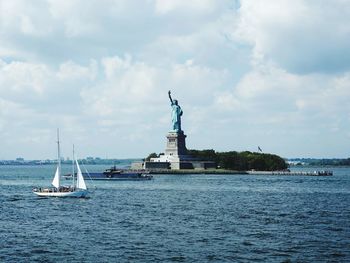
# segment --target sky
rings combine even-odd
[[[218,151],[257,151],[259,146],[264,152],[277,154],[283,157],[348,158],[350,153],[350,0],[321,1],[317,0],[191,0],[32,0],[0,0],[0,159],[13,159],[19,157],[27,159],[54,159],[56,155],[56,129],[60,129],[63,156],[70,156],[73,142],[79,157],[94,156],[104,158],[142,158],[153,152],[164,152],[167,134],[171,128],[171,109],[167,92],[171,90],[173,98],[178,100],[183,112],[182,127],[187,137],[186,143],[188,149],[214,149]]]

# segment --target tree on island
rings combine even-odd
[[[288,166],[284,159],[279,156],[272,154],[245,151],[243,152],[229,151],[231,152],[217,152],[217,163],[221,168],[226,169],[238,170],[240,171],[251,170],[270,171],[283,170],[287,169]]]
[[[156,158],[160,156],[158,154],[153,152],[154,153],[150,153],[145,159],[145,161],[150,161],[152,157],[153,158]]]

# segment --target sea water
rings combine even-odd
[[[87,179],[87,184],[90,189],[90,199],[39,198],[32,193],[32,187],[50,185],[56,167],[47,166],[0,166],[0,262],[350,262],[350,168],[332,168],[334,175],[329,177],[249,175],[156,175],[152,181],[91,182]],[[88,166],[90,171],[101,171],[108,167],[96,166]],[[70,166],[64,166],[62,170],[69,172]]]

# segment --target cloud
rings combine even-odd
[[[173,11],[178,11],[193,12],[210,13],[218,7],[216,1],[212,0],[196,0],[192,1],[180,0],[156,0],[155,3],[155,9],[157,13],[162,14],[166,14]]]
[[[0,1],[0,12],[1,16],[0,21],[0,30],[1,34],[5,34],[9,37],[19,34],[30,37],[38,37],[45,36],[51,33],[53,28],[52,28],[50,16],[47,12],[40,12],[40,10],[45,10],[49,5],[44,1],[38,1],[35,6],[28,2],[19,0],[15,0],[11,1]]]
[[[80,96],[80,90],[86,87],[95,79],[97,66],[95,61],[91,61],[89,65],[83,66],[76,64],[71,61],[64,62],[56,69],[43,63],[32,63],[15,61],[7,63],[0,60],[0,89],[2,98],[18,103],[36,110],[44,110],[47,112],[56,112],[60,106],[64,106],[61,111],[68,111],[77,107]]]
[[[0,27],[0,37],[2,41],[2,47],[0,55],[18,59],[27,59],[59,63],[69,60],[85,63],[91,59],[116,55],[121,56],[126,53],[141,54],[145,45],[149,45],[161,36],[172,35],[189,35],[201,28],[207,23],[219,17],[229,1],[222,1],[218,4],[214,1],[203,1],[198,5],[184,1],[129,1],[95,0],[87,2],[82,0],[64,1],[41,1],[39,5],[34,5],[22,0],[15,0],[10,2],[3,2],[0,11],[1,22]]]
[[[350,40],[350,27],[348,20],[350,13],[350,3],[347,1],[338,0],[330,2],[324,1],[312,1],[296,0],[298,1],[278,0],[264,1],[258,2],[250,0],[242,0],[240,8],[238,12],[240,18],[236,29],[234,30],[233,37],[239,40],[248,42],[254,47],[253,56],[254,63],[259,63],[262,61],[271,61],[286,69],[291,72],[304,74],[319,72],[327,73],[336,72],[343,72],[349,69],[350,65],[350,52],[347,44]]]
[[[49,73],[46,65],[40,64],[34,64],[19,62],[14,62],[7,64],[2,61],[0,71],[0,81],[1,87],[3,92],[10,93],[14,93],[19,94],[28,93],[28,95],[33,94],[36,96],[42,94],[44,90],[44,80]]]
[[[234,87],[230,93],[225,92],[217,97],[216,105],[224,110],[254,112],[258,114],[262,113],[270,115],[278,114],[282,112],[301,114],[311,118],[313,114],[325,116],[325,114],[343,116],[350,110],[345,104],[346,97],[350,95],[350,91],[347,87],[349,84],[349,72],[332,76],[320,74],[299,75],[267,64],[265,67],[259,67],[244,75],[238,85]]]

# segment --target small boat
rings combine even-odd
[[[73,148],[73,175],[74,173],[74,166],[76,166],[77,171],[76,176],[76,181],[73,176],[73,186],[61,186],[61,163],[60,150],[59,135],[59,131],[57,131],[58,158],[58,162],[56,172],[52,184],[55,187],[41,188],[34,188],[33,191],[35,194],[41,197],[87,197],[88,192],[81,170],[78,161],[74,157],[74,145]]]
[[[153,179],[153,176],[148,173],[150,172],[145,171],[139,172],[141,171],[136,171],[119,169],[118,170],[116,166],[114,166],[102,172],[82,173],[84,178],[89,178],[93,180],[103,180],[124,181],[138,181],[149,180]],[[73,177],[72,174],[69,174],[62,176],[67,179],[71,179]]]
[[[117,169],[115,165],[114,166],[108,169],[107,169],[101,174],[96,173],[95,176],[96,177],[108,179],[121,180],[125,179],[125,180],[129,179],[130,180],[150,180],[154,177],[145,171],[143,172],[128,170]]]

